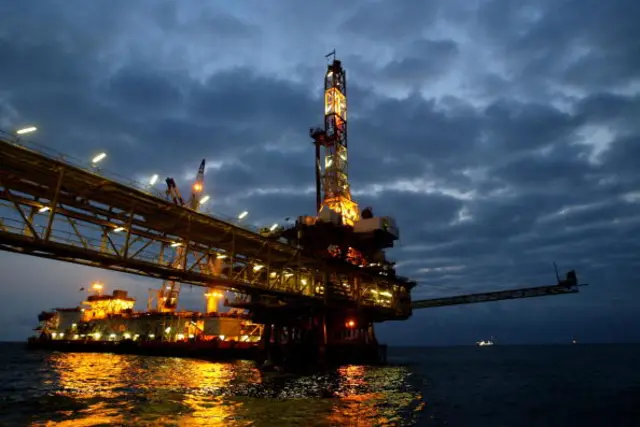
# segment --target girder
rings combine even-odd
[[[207,287],[218,287],[253,295],[274,295],[284,299],[335,300],[348,301],[351,305],[377,311],[379,320],[407,318],[411,312],[409,288],[401,283],[365,271],[349,264],[305,257],[301,249],[269,238],[219,218],[176,205],[146,190],[133,187],[101,175],[96,170],[75,165],[8,139],[0,139],[0,249],[20,253]],[[171,253],[177,246],[185,251],[184,264],[178,267],[171,265]],[[205,268],[214,262],[220,265],[220,269]]]
[[[578,284],[577,277],[574,271],[569,271],[565,280],[560,281],[555,285],[542,286],[489,292],[440,298],[413,301],[412,308],[417,309],[431,308],[456,305],[478,303],[489,302],[494,301],[556,295],[570,294],[579,292],[579,286],[586,286]]]

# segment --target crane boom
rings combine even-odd
[[[200,202],[203,201],[202,194],[204,186],[205,158],[203,159],[199,166],[195,181],[191,190],[191,196],[189,200],[185,202],[173,178],[168,176],[165,181],[167,186],[166,193],[167,197],[179,206],[187,207],[198,212]],[[180,283],[175,281],[167,280],[163,284],[161,289],[154,292],[156,295],[156,310],[162,312],[170,312],[176,310],[180,291]],[[176,252],[171,265],[174,268],[182,268],[188,255],[184,247],[179,243],[176,248]],[[151,296],[149,303],[149,310],[152,310],[152,302],[153,296]]]
[[[515,289],[482,293],[440,298],[412,301],[412,309],[418,309],[439,307],[456,305],[524,298],[569,294],[579,292],[578,286],[586,286],[585,284],[579,285],[575,271],[567,272],[565,280],[559,280],[557,284],[544,286]]]

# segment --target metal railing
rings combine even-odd
[[[166,201],[167,197],[166,192],[148,184],[144,184],[140,182],[124,176],[110,170],[93,166],[91,162],[79,159],[75,157],[58,151],[50,147],[42,145],[0,128],[0,139],[3,139],[6,143],[32,151],[51,159],[65,163],[95,175],[100,176]],[[232,224],[248,231],[259,234],[261,227],[239,221],[237,217],[231,216],[227,214],[215,213],[211,210],[201,206],[198,212],[209,217]]]
[[[104,252],[102,239],[87,237],[84,236],[81,238],[75,233],[68,231],[52,228],[49,238],[50,241],[85,249],[93,250],[99,252]],[[2,218],[2,223],[0,226],[0,230],[9,232],[18,235],[22,234],[25,227],[24,221],[7,218]],[[158,263],[157,253],[150,250],[143,250],[136,254],[136,260],[141,260]],[[41,231],[43,236],[46,229],[45,225],[34,225],[35,229]],[[171,260],[167,260],[161,264],[169,265]],[[101,232],[100,228],[96,226],[95,228],[97,232]]]

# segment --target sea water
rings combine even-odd
[[[277,373],[262,374],[251,362],[217,363],[187,359],[101,354],[77,354],[27,351],[22,344],[0,343],[0,426],[283,426],[512,426],[516,427],[539,426],[640,426],[640,345],[589,345],[461,347],[439,348],[389,348],[390,367],[347,366],[335,370],[302,377]]]

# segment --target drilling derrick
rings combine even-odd
[[[317,210],[320,215],[325,208],[341,215],[341,220],[344,225],[353,226],[360,216],[357,203],[352,200],[348,177],[347,109],[346,92],[346,74],[339,60],[334,58],[326,73],[324,83],[324,129],[320,128],[312,129],[311,133],[316,149],[316,168]]]
[[[361,212],[356,202],[352,199],[348,176],[346,74],[340,61],[333,58],[328,66],[324,79],[324,128],[311,128],[310,133],[315,146],[316,201],[317,217],[299,217],[295,230],[287,230],[280,234],[291,243],[300,245],[315,256],[328,256],[344,260],[354,265],[376,269],[382,268],[384,275],[392,272],[393,263],[388,262],[383,251],[393,246],[393,242],[399,238],[399,232],[392,217],[375,217],[371,208],[367,207]],[[335,56],[335,51],[326,56]]]

